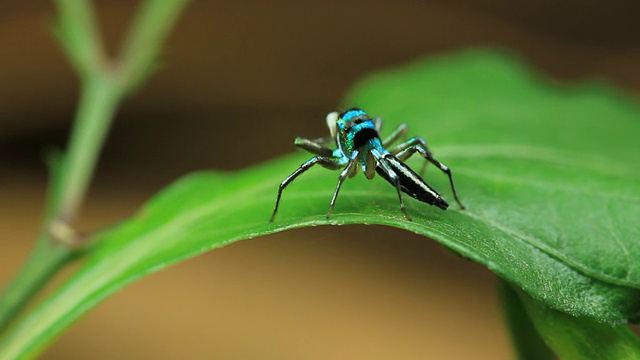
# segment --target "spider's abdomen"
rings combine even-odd
[[[418,200],[445,210],[449,207],[448,203],[430,186],[417,174],[405,164],[394,156],[387,155],[379,161],[384,161],[387,166],[391,169],[397,178],[401,190],[405,193]],[[395,187],[395,182],[391,179],[392,175],[387,173],[381,166],[376,166],[376,172]]]

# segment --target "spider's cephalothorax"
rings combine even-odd
[[[448,206],[447,202],[417,174],[403,162],[416,152],[448,175],[454,197],[460,207],[464,208],[457,195],[450,169],[435,159],[427,147],[426,143],[421,137],[413,137],[388,150],[387,148],[394,143],[407,131],[405,123],[400,125],[382,141],[379,135],[382,122],[380,118],[372,119],[360,108],[352,108],[340,114],[333,112],[327,115],[327,124],[330,130],[331,136],[337,147],[333,150],[325,146],[323,139],[313,140],[299,138],[295,139],[295,145],[315,154],[315,156],[304,163],[280,184],[274,210],[270,220],[274,221],[283,190],[298,176],[316,164],[335,170],[342,169],[326,217],[330,216],[343,181],[348,177],[353,177],[361,167],[367,179],[372,179],[376,172],[397,189],[401,209],[408,220],[412,220],[405,208],[402,196],[403,192],[418,200],[445,210]]]

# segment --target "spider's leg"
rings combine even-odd
[[[408,128],[406,124],[402,123],[404,124],[397,125],[399,126],[390,134],[383,140],[383,146],[386,148],[396,142],[399,138],[405,134]]]
[[[419,137],[412,137],[407,141],[397,146],[392,152],[396,157],[402,161],[404,161],[416,152],[417,152],[429,162],[430,162],[436,166],[448,176],[454,197],[456,201],[462,209],[466,209],[459,199],[452,176],[451,169],[433,157],[430,151],[429,151],[425,140]],[[424,165],[420,174],[422,177],[422,172],[424,171]]]
[[[402,161],[405,161],[417,151],[415,147],[416,145],[420,145],[424,148],[427,153],[431,154],[431,153],[426,144],[426,141],[419,137],[413,137],[408,140],[397,145],[397,146],[390,150],[391,154],[395,156]],[[422,166],[419,172],[419,176],[423,177],[428,161],[425,161]]]
[[[414,154],[418,150],[414,147],[417,145],[422,145],[426,151],[426,152],[431,153],[426,144],[426,141],[419,137],[412,137],[406,141],[399,144],[392,149],[389,150],[391,153],[393,155],[403,162]],[[419,176],[423,177],[428,161],[425,161],[422,166],[419,172]]]
[[[321,139],[311,140],[299,137],[297,137],[294,142],[295,145],[301,148],[314,154],[319,155],[325,157],[331,157],[334,151],[323,144],[325,139]]]
[[[386,176],[396,187],[401,209],[408,221],[412,221],[411,217],[406,210],[402,195],[401,193],[400,180],[398,176],[384,158],[380,158],[378,162],[380,171],[383,171]]]
[[[297,177],[315,165],[318,164],[326,168],[335,170],[340,168],[343,166],[338,162],[331,158],[320,156],[316,156],[306,161],[302,165],[286,178],[282,182],[279,186],[277,197],[274,209],[271,217],[269,221],[273,222],[278,209],[279,203],[284,189]]]
[[[329,209],[326,216],[327,220],[329,220],[331,214],[333,209],[340,189],[344,181],[350,174],[354,170],[352,170],[354,166],[357,166],[357,162],[359,151],[357,150],[352,153],[347,165],[341,173],[339,177],[338,182],[331,201]]]
[[[374,124],[377,132],[380,133],[382,129],[383,121],[381,117],[377,117],[373,119]]]

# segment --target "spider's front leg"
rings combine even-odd
[[[297,146],[311,153],[325,157],[332,157],[333,153],[333,150],[325,146],[326,139],[322,138],[315,140],[310,140],[305,138],[297,137],[294,142],[295,146]]]
[[[429,162],[436,166],[448,176],[454,197],[461,209],[466,209],[459,199],[452,176],[451,169],[433,157],[427,146],[426,141],[419,137],[413,137],[395,147],[391,152],[395,156],[402,161],[404,161],[417,152]],[[425,172],[426,162],[422,169],[421,168],[420,177]]]
[[[341,173],[339,177],[338,182],[331,201],[329,209],[326,215],[326,219],[329,220],[331,214],[333,209],[341,187],[343,182],[348,176],[356,170],[354,170],[357,165],[357,160],[359,155],[359,151],[355,150],[352,154],[347,165]]]
[[[397,141],[401,137],[405,134],[408,128],[406,124],[402,123],[389,135],[383,140],[383,145],[386,149],[387,148]]]
[[[271,217],[269,221],[273,222],[278,209],[279,204],[282,194],[283,190],[296,178],[303,173],[315,165],[318,164],[328,169],[336,170],[341,168],[343,166],[337,161],[335,159],[318,155],[320,156],[315,156],[305,162],[297,169],[286,178],[282,182],[279,186],[277,197],[274,209]]]

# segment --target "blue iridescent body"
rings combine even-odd
[[[403,192],[418,200],[438,207],[444,210],[448,208],[447,202],[416,173],[403,162],[416,152],[448,175],[455,199],[462,209],[464,208],[457,195],[450,169],[435,159],[427,147],[426,143],[421,137],[413,137],[388,150],[388,147],[397,141],[407,131],[407,126],[402,124],[383,140],[378,136],[382,123],[380,118],[373,119],[360,108],[352,108],[340,114],[334,112],[327,115],[327,124],[330,130],[332,139],[336,146],[333,150],[325,146],[322,140],[296,139],[295,145],[315,154],[315,156],[304,163],[280,184],[275,206],[270,222],[274,220],[283,191],[295,178],[316,164],[332,170],[342,170],[326,216],[329,219],[343,181],[348,177],[353,177],[361,168],[368,179],[372,179],[377,173],[397,189],[401,209],[407,219],[412,220],[405,208],[402,196]]]

